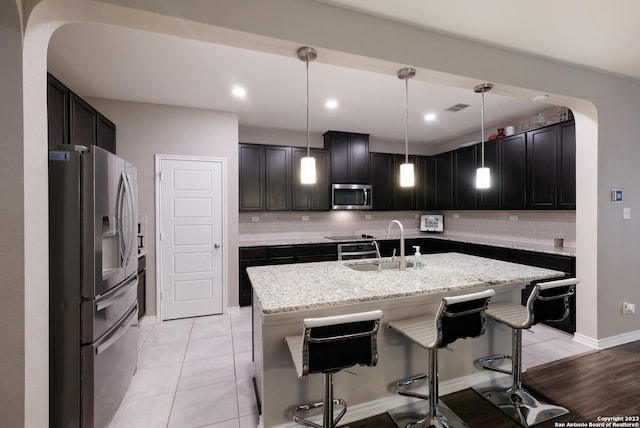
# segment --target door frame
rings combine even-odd
[[[161,189],[160,176],[162,161],[167,160],[187,161],[200,162],[217,162],[221,164],[222,224],[222,300],[222,314],[228,313],[228,260],[227,208],[228,204],[227,187],[227,158],[215,157],[187,155],[155,154],[154,178],[155,188],[155,269],[156,321],[160,322],[163,321],[161,299],[161,291],[162,277],[160,268],[161,264],[160,237],[161,229],[160,220],[161,208],[160,199]]]

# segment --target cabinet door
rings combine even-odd
[[[566,122],[557,126],[557,136],[558,140],[557,149],[558,174],[557,201],[557,208],[562,209],[576,209],[576,143],[575,126],[574,122]]]
[[[350,183],[361,184],[365,184],[369,183],[370,168],[369,161],[368,135],[362,134],[349,134],[349,141]]]
[[[291,206],[291,152],[290,147],[268,146],[265,149],[265,184],[266,210],[272,210],[277,211],[286,210],[290,210]]]
[[[475,185],[476,171],[476,145],[455,150],[453,153],[454,177],[454,187],[453,191],[454,199],[454,209],[477,209],[477,193]]]
[[[435,161],[433,157],[421,156],[416,156],[416,185],[414,190],[416,201],[416,209],[421,210],[433,209],[435,205]]]
[[[265,155],[264,146],[241,144],[239,147],[239,207],[240,211],[261,211],[265,209],[264,200]]]
[[[116,153],[116,125],[108,119],[99,113],[97,115],[97,141],[96,145],[114,154]]]
[[[448,152],[435,156],[435,204],[434,208],[440,210],[453,209],[453,179],[452,174],[453,170],[452,165],[452,152]]]
[[[48,145],[69,144],[68,132],[69,112],[69,100],[70,92],[65,86],[51,75],[47,74],[47,105],[48,127]]]
[[[304,148],[292,148],[292,168],[293,172],[292,179],[292,210],[309,210],[326,211],[330,209],[330,199],[329,166],[328,151],[319,149],[311,149],[311,156],[315,158],[316,166],[316,183],[312,185],[301,184],[300,179],[300,166],[301,158],[307,156],[307,150]]]
[[[394,168],[394,155],[381,153],[371,153],[370,156],[371,169],[373,173],[371,177],[372,191],[372,209],[380,211],[388,211],[393,210],[394,200],[394,186],[393,182]]]
[[[393,210],[412,210],[415,206],[414,198],[415,191],[415,187],[407,187],[405,188],[400,186],[400,165],[404,163],[406,159],[405,155],[394,155],[394,170],[391,178],[394,190],[393,199],[394,197]],[[416,164],[416,160],[415,156],[409,156],[408,161],[414,165],[414,179],[415,181]],[[374,170],[374,175],[378,173]]]
[[[499,150],[499,140],[485,142],[484,147],[484,165],[490,169],[490,178],[491,184],[489,189],[477,189],[477,209],[500,209],[500,200],[501,174]],[[476,150],[478,167],[482,166],[482,147],[478,143]]]
[[[96,134],[97,111],[74,93],[70,93],[70,111],[69,140],[70,144],[86,146],[95,145],[97,141]]]
[[[365,184],[369,183],[369,159],[368,138],[368,134],[361,134],[333,131],[329,131],[324,134],[325,148],[331,151],[331,171],[332,183],[337,184]]]
[[[501,209],[524,209],[526,205],[526,155],[525,134],[518,134],[513,136],[503,138],[499,140],[500,147],[501,183]]]
[[[557,159],[556,136],[556,127],[547,127],[528,132],[526,136],[527,156],[527,208],[538,209],[551,209],[556,208],[557,170],[556,157]]]

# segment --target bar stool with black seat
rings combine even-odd
[[[293,412],[293,420],[297,423],[305,426],[319,428],[334,428],[347,411],[347,405],[344,399],[333,399],[333,375],[341,370],[357,365],[366,366],[375,366],[378,360],[377,341],[377,334],[383,313],[380,309],[373,311],[326,317],[304,319],[303,324],[304,328],[303,335],[286,337],[286,341],[293,359],[298,378],[303,379],[309,374],[318,373],[323,373],[323,398],[321,402],[298,405]],[[300,414],[322,407],[322,426],[304,418]],[[342,406],[342,410],[334,418],[334,405]]]
[[[438,348],[444,348],[458,339],[478,337],[484,333],[486,324],[484,313],[488,306],[491,297],[495,295],[494,289],[485,291],[443,298],[436,313],[403,320],[389,322],[388,326],[429,351],[429,372],[395,383],[396,392],[400,395],[428,400],[428,409],[420,402],[414,403],[388,411],[389,415],[399,427],[454,427],[466,425],[456,414],[439,400],[438,389]],[[406,388],[421,380],[428,380],[428,395],[419,394]]]
[[[525,306],[512,303],[500,303],[492,304],[486,312],[487,316],[510,327],[512,331],[512,355],[497,355],[483,358],[476,361],[482,368],[503,373],[510,374],[511,378],[496,379],[477,386],[471,387],[477,392],[517,422],[525,427],[543,422],[562,415],[569,413],[568,409],[554,404],[536,392],[526,390],[522,385],[522,330],[527,329],[540,322],[557,322],[565,320],[570,314],[569,298],[575,294],[575,286],[579,281],[575,278],[565,278],[557,280],[533,283],[533,289],[528,298]],[[490,364],[507,359],[511,359],[511,371]]]

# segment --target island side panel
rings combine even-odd
[[[443,294],[431,295],[358,303],[311,310],[273,314],[262,314],[258,299],[254,298],[255,371],[262,407],[262,419],[265,427],[273,427],[291,422],[291,414],[294,407],[300,403],[322,401],[322,375],[310,375],[304,380],[298,380],[285,340],[285,336],[302,334],[303,318],[334,315],[378,309],[385,311],[378,337],[379,361],[377,367],[354,367],[336,374],[334,382],[335,397],[344,398],[351,408],[378,400],[371,416],[397,406],[400,400],[392,391],[390,387],[395,381],[427,371],[428,363],[427,351],[411,343],[403,337],[388,328],[387,324],[391,321],[435,312]],[[509,352],[511,343],[510,331],[488,321],[487,331],[483,337],[458,341],[440,351],[439,379],[440,383],[478,373],[474,365],[475,359],[489,355]],[[525,284],[516,284],[493,287],[498,293],[492,301],[519,301],[520,291]],[[446,295],[464,294],[462,292],[447,292]],[[474,292],[491,287],[478,287]],[[461,380],[462,388],[469,387]],[[349,411],[344,421],[349,421]]]

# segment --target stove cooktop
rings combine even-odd
[[[358,235],[336,236],[327,236],[324,238],[339,241],[358,241],[376,239],[371,235],[367,235],[363,234],[362,235]]]

